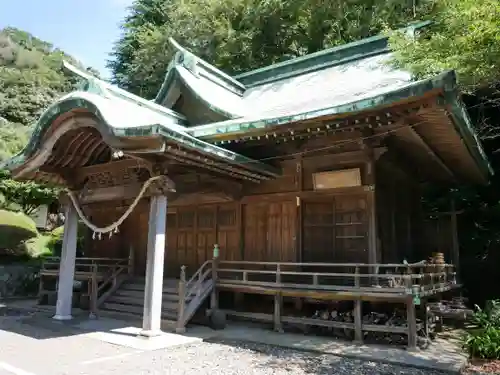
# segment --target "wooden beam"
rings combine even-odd
[[[135,159],[129,158],[131,159],[124,159],[108,162],[108,163],[93,165],[81,168],[78,171],[78,175],[83,176],[89,176],[87,175],[98,173],[109,170],[122,170],[131,167],[145,168],[146,169],[151,170],[152,167],[151,164],[144,160],[133,158]],[[82,180],[85,178],[81,178]]]
[[[121,200],[134,199],[139,193],[143,185],[142,183],[135,183],[135,184],[120,186],[107,187],[95,189],[84,192],[82,191],[78,192],[80,204],[85,204],[108,201]],[[151,194],[147,190],[144,196],[146,197]]]
[[[370,188],[369,186],[357,186],[353,187],[318,190],[304,191],[294,191],[279,193],[252,195],[245,196],[240,199],[243,204],[248,204],[262,202],[274,202],[282,200],[296,200],[297,197],[304,199],[325,196],[354,195],[365,195]]]

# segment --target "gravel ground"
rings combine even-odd
[[[15,321],[11,319],[5,320],[0,319],[0,375],[81,375],[85,374],[94,375],[138,375],[147,374],[178,375],[187,374],[191,375],[270,374],[276,375],[285,374],[302,375],[306,374],[369,375],[388,375],[392,374],[411,375],[443,375],[443,373],[358,360],[341,358],[330,355],[317,355],[265,345],[233,342],[229,341],[207,342],[155,351],[141,351],[114,345],[86,336],[60,330],[56,332]]]
[[[227,342],[218,343],[204,343],[176,349],[168,352],[152,352],[141,355],[141,363],[152,363],[149,372],[144,372],[144,367],[137,363],[130,370],[138,374],[206,374],[217,375],[242,374],[271,375],[292,374],[296,375],[311,374],[324,375],[328,374],[349,375],[389,375],[393,374],[410,375],[442,375],[442,373],[357,360],[341,358],[329,355],[317,355],[258,344]],[[110,366],[109,370],[116,367]]]

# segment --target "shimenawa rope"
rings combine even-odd
[[[98,227],[89,221],[83,212],[78,202],[78,199],[72,191],[68,191],[68,195],[78,215],[85,225],[93,231],[93,238],[95,239],[97,233],[100,240],[102,233],[109,233],[111,238],[113,232],[116,233],[118,232],[118,228],[124,221],[132,212],[137,205],[144,194],[151,184],[157,180],[163,178],[163,176],[155,176],[148,179],[144,184],[141,189],[139,193],[132,203],[124,213],[118,220],[111,224],[105,227]]]

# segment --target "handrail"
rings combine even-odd
[[[217,271],[219,275],[217,283],[266,287],[277,288],[287,287],[297,289],[340,290],[351,290],[379,292],[388,293],[386,292],[411,294],[431,291],[442,284],[451,285],[457,284],[453,264],[427,264],[423,263],[409,264],[389,264],[323,263],[271,262],[233,261],[220,260],[218,264]],[[355,268],[355,272],[320,272],[312,272],[296,270],[285,271],[286,267],[298,267],[304,268],[311,267],[346,268]],[[284,281],[283,276],[300,276],[311,278],[311,281],[302,280]],[[331,281],[320,283],[320,279],[329,277],[340,277],[345,279],[341,283]],[[395,272],[375,273],[371,270],[378,268],[396,268]],[[258,277],[258,275],[266,275],[275,276],[274,280],[250,279],[251,276]],[[361,286],[361,280],[368,280],[369,286]],[[255,269],[255,266],[272,267],[274,269]],[[380,281],[385,281],[388,285],[380,285]],[[344,285],[347,280],[352,285]],[[234,274],[235,278],[228,276],[228,274]],[[364,268],[367,273],[360,272]]]
[[[103,300],[98,297],[104,289],[111,284],[113,289],[117,284],[117,279],[124,271],[128,271],[131,266],[128,258],[93,258],[84,257],[75,259],[75,272],[85,272],[89,282],[90,306],[91,315],[95,315],[99,306]],[[42,270],[51,271],[58,270],[60,267],[60,257],[47,257],[42,265]],[[99,280],[99,274],[100,274],[106,277],[103,279]],[[83,267],[86,271],[81,271]]]
[[[194,312],[194,308],[192,304],[201,302],[202,294],[206,292],[203,287],[212,274],[213,260],[208,260],[202,264],[189,280],[186,282],[185,270],[185,266],[181,267],[179,286],[178,292],[179,298],[179,306],[176,327],[176,331],[180,333],[184,331],[184,328],[187,321]],[[186,307],[186,300],[195,294],[195,298],[190,301],[190,305]]]
[[[190,284],[198,275],[205,266],[210,263],[211,265],[212,261],[213,260],[208,260],[204,262],[193,275],[186,283],[186,285]]]
[[[75,263],[75,268],[76,272],[92,272],[97,266],[97,270],[102,269],[106,269],[113,268],[119,266],[125,266],[129,267],[129,258],[76,258]],[[48,257],[42,264],[42,270],[51,271],[56,270],[60,268],[60,257]],[[88,271],[81,271],[82,268]]]
[[[196,279],[196,283],[192,287],[199,285],[200,281],[206,279],[206,275],[205,274],[209,271],[205,271],[203,274],[201,273],[206,266],[210,264],[211,267],[212,263],[212,260],[206,260],[198,269],[189,280],[185,284],[185,291],[186,289],[185,297],[189,296],[190,295],[189,291],[193,288],[190,286]],[[211,271],[211,269],[208,270]]]
[[[396,264],[360,263],[316,263],[294,262],[274,262],[252,261],[236,261],[220,260],[218,264],[235,264],[250,265],[277,266],[278,264],[282,266],[291,266],[295,267],[299,266],[306,267],[361,267],[372,268],[376,267],[383,268],[423,268],[433,266],[446,267],[444,268],[456,267],[452,264],[426,264],[418,263],[406,264],[402,263]]]

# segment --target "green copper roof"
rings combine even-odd
[[[377,35],[368,38],[327,49],[257,69],[237,75],[234,78],[245,85],[247,88],[296,76],[305,74],[337,65],[343,65],[349,62],[389,52],[388,36],[384,35]],[[431,21],[415,22],[407,27],[400,30],[406,33],[413,34],[417,31],[430,25]]]
[[[36,125],[28,145],[17,155],[4,163],[1,167],[11,169],[15,169],[24,163],[38,151],[43,137],[56,118],[65,113],[75,109],[84,109],[94,114],[98,119],[99,130],[108,144],[112,147],[127,147],[120,137],[152,136],[158,135],[181,146],[198,152],[229,164],[240,165],[268,176],[274,176],[279,175],[279,171],[267,165],[198,139],[186,133],[185,121],[183,117],[155,103],[150,102],[93,77],[66,63],[67,68],[82,78],[83,82],[81,90],[73,92],[61,98],[47,109],[42,115]]]
[[[312,95],[309,105],[318,99],[319,91],[330,91],[331,87],[339,88],[336,81],[343,80],[339,75],[347,76],[347,72],[352,75],[365,72],[370,82],[361,89],[370,91],[375,83],[385,84],[388,79],[394,80],[395,75],[405,75],[404,80],[409,81],[409,75],[403,72],[390,71],[381,67],[383,58],[379,55],[385,55],[389,52],[387,35],[380,35],[352,43],[321,51],[238,75],[233,78],[219,70],[171,40],[171,42],[177,51],[169,66],[165,79],[154,101],[171,109],[179,97],[183,88],[188,90],[209,109],[229,119],[235,119],[248,117],[265,118],[277,110],[292,113],[302,109],[308,111],[315,109],[303,102]],[[416,30],[427,26],[430,22],[420,22],[402,30],[412,33]],[[333,104],[329,95],[323,95],[318,105],[329,106]],[[360,88],[359,80],[350,78],[348,88],[358,83],[356,90]],[[368,66],[355,69],[359,61]],[[312,82],[306,87],[303,83],[310,78]],[[367,73],[366,68],[380,71]]]
[[[245,86],[226,74],[196,56],[176,43],[172,38],[170,41],[177,51],[169,66],[163,83],[154,101],[167,107],[172,107],[179,96],[180,92],[179,83],[185,87],[211,110],[228,118],[235,118],[243,115],[243,104],[242,97],[245,90]]]
[[[398,89],[410,83],[412,78],[408,73],[391,68],[386,62],[389,58],[388,37],[383,34],[356,42],[318,52],[242,74],[232,78],[178,45],[175,41],[171,41],[177,52],[168,69],[165,80],[157,96],[155,102],[171,108],[181,93],[181,89],[187,89],[208,108],[224,116],[229,122],[195,126],[192,135],[207,136],[212,134],[211,130],[238,123],[248,123],[280,117],[291,118],[302,113],[311,113],[370,96],[384,94]],[[402,30],[413,33],[417,29],[427,26],[430,22],[420,22]]]

